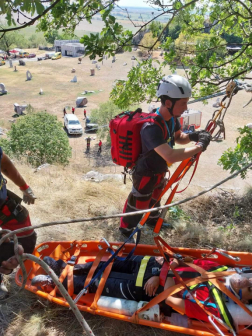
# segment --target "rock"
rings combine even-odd
[[[131,60],[136,60],[135,56],[133,56],[132,55]]]
[[[73,76],[75,77],[70,81],[73,82],[77,82],[77,76]]]
[[[96,64],[97,62],[98,61],[94,60],[93,59],[92,64]]]
[[[5,85],[2,83],[0,83],[0,95],[2,95],[7,94],[7,90],[5,89]]]
[[[88,93],[95,93],[95,91],[88,91]]]
[[[85,90],[86,91],[82,91],[84,92],[80,94],[84,95],[88,93],[89,92]]]
[[[93,76],[95,75],[95,69],[90,69],[90,75]]]
[[[25,66],[26,64],[23,60],[19,60],[19,65],[21,66]]]
[[[75,73],[76,71],[77,70],[73,68],[71,71],[71,73]]]
[[[123,178],[122,175],[123,174],[102,174],[96,171],[91,171],[89,172],[83,176],[83,179],[87,181],[100,182],[104,181],[105,180],[114,180],[119,181],[121,182]]]
[[[39,94],[41,95],[45,94],[44,93],[41,87]]]
[[[127,65],[126,61],[124,64],[123,62],[123,66],[126,66]]]
[[[250,128],[251,130],[252,128],[252,123],[248,123],[246,126]]]
[[[36,172],[42,169],[46,168],[50,166],[50,164],[46,163],[44,164],[43,164],[35,169],[34,172]]]
[[[33,78],[32,77],[31,73],[28,69],[26,73],[27,81],[29,81]]]

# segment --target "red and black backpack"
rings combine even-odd
[[[151,122],[159,125],[165,139],[167,136],[167,129],[164,120],[158,115],[154,113],[147,113],[143,112],[139,107],[136,111],[126,111],[116,116],[111,120],[109,125],[110,129],[111,145],[111,153],[112,159],[115,164],[120,165],[126,168],[131,168],[135,166],[136,162],[140,155],[142,151],[141,137],[140,132],[143,124],[147,122]]]

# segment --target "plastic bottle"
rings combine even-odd
[[[182,315],[177,313],[172,313],[170,317],[166,316],[165,319],[167,321],[173,325],[188,328],[189,326],[188,317],[186,315]]]

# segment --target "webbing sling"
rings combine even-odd
[[[131,320],[134,323],[138,323],[139,319],[138,314],[142,311],[148,310],[150,308],[166,299],[167,297],[175,294],[179,292],[184,289],[184,285],[180,283],[177,284],[165,290],[157,296],[154,298],[143,307],[138,310],[132,315]],[[234,272],[218,272],[214,274],[205,275],[204,278],[201,276],[198,277],[193,279],[189,279],[184,281],[185,285],[189,287],[195,285],[199,284],[206,281],[207,278],[211,278],[214,276],[217,278],[221,278],[224,276],[230,275],[236,273],[236,272],[232,271]],[[190,264],[187,265],[190,266]]]
[[[231,291],[227,289],[225,285],[216,278],[222,277],[220,275],[224,276],[224,277],[228,275],[236,274],[236,271],[222,272],[217,272],[209,273],[199,266],[191,263],[186,263],[188,266],[193,268],[201,274],[201,278],[209,279],[211,279],[211,281],[219,290],[223,292],[242,308],[243,308],[245,312],[252,316],[252,312],[234,295]],[[194,296],[196,303],[204,310],[206,314],[212,317],[212,314],[206,310],[205,310],[203,306],[199,300]],[[178,276],[177,272],[173,269],[175,275],[179,280],[180,282],[180,278],[182,280],[181,282],[184,287],[188,289],[188,286],[185,286],[185,284],[183,280]],[[231,327],[230,324],[229,327]]]
[[[196,163],[191,177],[187,186],[187,187],[182,190],[178,192],[181,192],[185,190],[189,185],[194,175],[197,168],[198,161],[201,153],[199,153],[194,156],[183,161],[182,161],[169,180],[156,202],[152,207],[153,209],[159,200],[160,201],[163,196],[167,191],[167,190],[171,188],[173,184],[182,180],[182,179],[189,170],[195,161],[195,163]],[[177,192],[178,183],[172,191],[165,205],[170,204],[176,192]],[[161,218],[157,223],[155,228],[154,229],[155,234],[156,233],[160,233],[159,232],[163,223],[163,219]],[[144,216],[140,222],[142,226],[145,224],[151,213],[149,212],[144,215]]]
[[[142,259],[141,263],[138,273],[136,281],[136,287],[142,287],[143,285],[143,280],[146,269],[148,262],[151,257],[150,256],[146,256]]]
[[[106,267],[102,276],[100,280],[99,285],[96,291],[94,299],[90,307],[91,309],[96,310],[97,308],[97,303],[101,295],[105,285],[108,277],[112,268],[115,258],[114,257],[111,261]],[[120,256],[123,252],[123,251],[122,248],[118,253]],[[113,257],[113,255],[111,256]]]
[[[110,263],[112,261],[116,258],[123,261],[130,258],[133,254],[140,240],[141,232],[142,231],[138,228],[136,228],[132,233],[128,239],[114,252],[109,248],[108,249],[109,252],[114,254],[106,261],[97,273],[91,280],[76,297],[74,301],[76,303],[78,302],[81,296],[87,292],[87,288],[91,285],[92,285],[95,280],[103,273],[106,268]],[[131,252],[130,252],[126,258],[117,257],[119,254],[119,253],[127,242],[127,241],[131,239],[135,233],[137,233],[137,237],[135,246],[134,247]],[[93,272],[94,274],[95,270],[93,267]],[[97,267],[99,263],[98,263],[96,267]]]
[[[72,296],[74,292],[73,270],[74,267],[78,260],[78,259],[80,252],[80,247],[81,246],[77,245],[74,255],[73,255],[68,263],[62,272],[59,278],[59,280],[62,284],[67,275],[68,276],[67,280],[68,290],[69,295]],[[53,297],[57,296],[56,295],[57,287],[56,285],[55,287],[47,296],[48,300],[51,301]],[[73,242],[72,245],[70,248],[65,251],[63,252],[65,252],[74,247],[75,246]],[[72,263],[71,261],[72,259]]]

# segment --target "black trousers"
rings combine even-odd
[[[143,289],[144,285],[148,279],[152,277],[157,270],[157,268],[161,270],[161,265],[156,261],[155,257],[151,257],[148,261],[143,280],[143,286],[140,288],[136,288],[135,284],[139,269],[143,256],[133,256],[131,259],[123,261],[115,260],[112,267],[111,272],[107,280],[103,290],[102,295],[124,299],[139,301],[144,300],[148,300],[151,298],[146,295]],[[84,284],[89,271],[93,263],[89,262],[90,263],[76,265],[74,268],[74,293],[77,294],[84,288]],[[94,282],[89,288],[89,293],[95,293],[97,289],[99,284],[100,278],[97,278]],[[104,263],[105,262],[100,262],[95,274],[100,270]],[[67,276],[62,283],[67,290]]]

